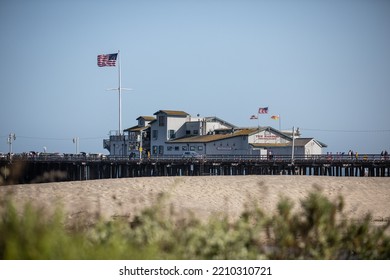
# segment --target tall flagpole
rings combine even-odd
[[[119,104],[119,126],[118,128],[119,130],[117,134],[122,136],[122,104],[121,100],[122,90],[133,90],[129,88],[122,88],[121,83],[121,72],[120,51],[119,49],[117,53],[101,55],[98,55],[98,65],[99,67],[108,66],[118,66],[118,87],[116,88],[106,89],[109,90],[118,90]]]
[[[119,85],[118,89],[119,97],[119,135],[123,134],[122,133],[122,128],[121,111],[121,69],[120,56],[120,52],[118,49],[118,67]]]

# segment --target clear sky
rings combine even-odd
[[[0,152],[8,152],[7,138],[9,133],[15,133],[17,137],[13,144],[14,152],[39,151],[75,153],[74,137],[80,137],[80,151],[109,153],[102,148],[102,140],[108,137],[109,130],[118,130],[118,93],[105,89],[119,86],[117,67],[97,67],[97,54],[121,52],[122,86],[135,89],[123,95],[123,128],[134,126],[139,115],[152,115],[160,109],[183,110],[193,115],[216,116],[238,126],[257,126],[257,122],[249,119],[261,107],[269,106],[269,115],[260,115],[260,125],[269,125],[278,128],[278,122],[270,119],[272,115],[280,115],[282,129],[300,128],[303,137],[314,137],[328,145],[326,151],[336,153],[352,149],[361,153],[379,153],[390,146],[390,0],[296,0],[252,0],[167,1],[115,0],[104,1],[72,0],[0,0]]]

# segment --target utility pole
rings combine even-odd
[[[13,141],[17,140],[16,139],[16,137],[15,133],[10,133],[8,137],[7,143],[9,144],[9,153],[11,156],[12,152],[12,145]]]
[[[76,154],[80,153],[79,152],[79,137],[75,137],[74,139],[73,137],[73,143],[75,143],[76,147]]]
[[[295,142],[295,127],[293,127],[292,136],[293,140],[292,145],[292,153],[291,160],[291,164],[294,165],[294,158]]]
[[[140,157],[140,161],[142,160],[143,144],[143,132],[141,129],[140,134],[140,142],[139,151]]]

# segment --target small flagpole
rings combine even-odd
[[[121,69],[120,56],[120,52],[118,49],[118,67],[119,85],[118,89],[119,97],[119,135],[121,135],[122,129],[121,111]]]
[[[278,117],[279,115],[279,131],[281,131],[281,116],[279,113]]]

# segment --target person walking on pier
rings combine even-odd
[[[351,160],[353,160],[354,152],[351,150],[349,150],[348,154]]]

